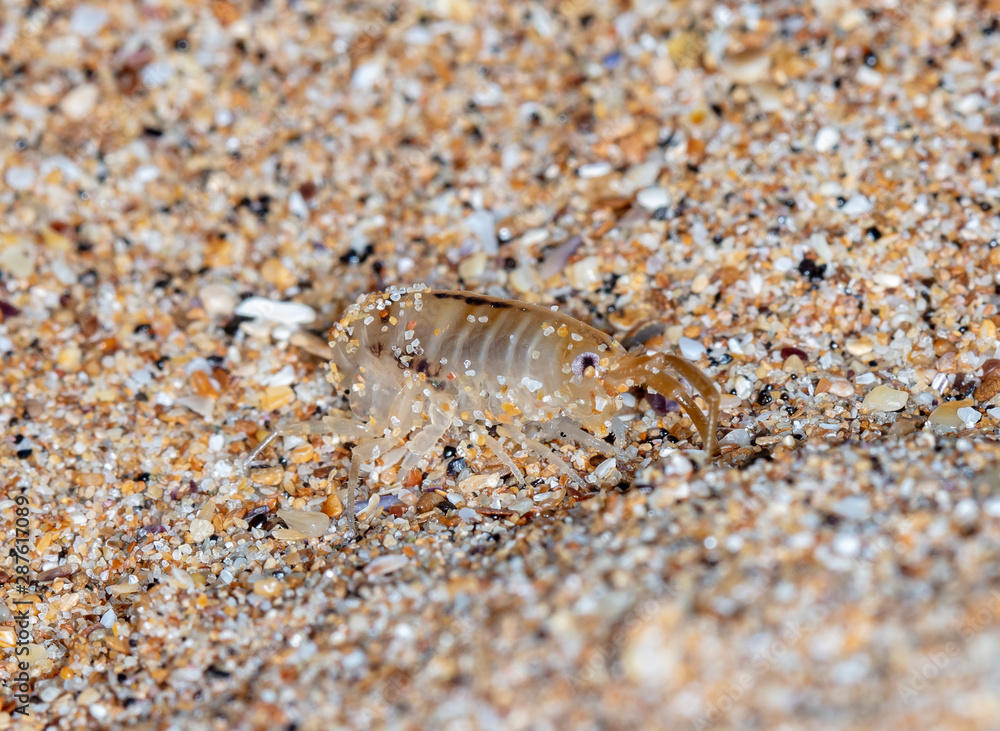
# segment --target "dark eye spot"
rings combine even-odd
[[[582,376],[588,367],[592,367],[596,368],[599,364],[600,360],[598,355],[591,352],[587,352],[576,357],[572,363],[572,372],[578,376]]]

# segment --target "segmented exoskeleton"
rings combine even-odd
[[[408,437],[402,475],[431,450],[451,426],[482,425],[551,461],[572,480],[580,478],[562,459],[523,430],[530,425],[554,437],[565,436],[612,457],[622,450],[626,429],[616,413],[622,408],[622,394],[639,385],[678,402],[694,422],[709,456],[715,454],[719,396],[712,382],[695,365],[677,356],[658,353],[631,355],[613,338],[584,323],[549,308],[463,291],[437,291],[418,285],[367,295],[346,309],[340,321],[331,330],[330,382],[347,389],[353,418],[329,416],[276,429],[246,458],[245,473],[250,480],[249,465],[276,436],[333,433],[355,440],[346,499],[350,534],[355,533],[355,497],[362,465],[373,461]],[[524,476],[498,440],[483,428],[479,437],[519,481]],[[707,416],[697,404],[679,375],[706,402]],[[614,447],[603,440],[610,432],[616,436]]]

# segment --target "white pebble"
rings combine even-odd
[[[175,404],[185,407],[209,420],[213,414],[215,401],[207,397],[197,396],[187,396],[177,397]]]
[[[601,162],[589,163],[581,166],[578,170],[578,174],[581,178],[590,179],[604,176],[608,174],[612,171],[612,166],[606,160]]]
[[[736,395],[741,399],[745,399],[749,398],[752,392],[752,384],[745,376],[738,376],[735,385]]]
[[[99,90],[96,85],[88,83],[75,87],[64,96],[59,105],[60,110],[70,119],[74,121],[81,121],[90,115],[97,103]]]
[[[219,108],[215,114],[215,122],[216,126],[222,128],[227,127],[234,122],[234,116],[231,110],[223,108]]]
[[[957,18],[957,8],[954,2],[946,2],[938,6],[932,17],[932,23],[934,27],[942,29],[949,29],[954,25]]]
[[[987,100],[981,95],[977,94],[969,94],[965,96],[955,105],[958,112],[966,116],[974,114],[987,106]]]
[[[603,479],[616,468],[617,463],[615,458],[608,458],[599,464],[594,471],[594,475],[599,479]]]
[[[206,313],[213,316],[220,315],[228,315],[232,313],[237,303],[237,298],[230,288],[223,284],[219,283],[205,285],[199,291],[199,298]]]
[[[894,389],[885,385],[880,385],[868,393],[863,401],[863,405],[866,409],[871,410],[889,412],[901,410],[905,406],[909,396],[908,392]]]
[[[290,195],[288,201],[289,211],[298,218],[305,219],[309,218],[309,208],[302,194],[298,191],[294,191]]]
[[[873,276],[873,280],[875,283],[887,288],[893,288],[898,287],[902,284],[903,280],[901,276],[897,274],[880,272]]]
[[[265,387],[269,387],[286,386],[291,385],[297,381],[294,368],[289,364],[285,364],[278,372],[259,378],[260,383]]]
[[[848,496],[835,503],[832,507],[833,512],[842,517],[849,520],[861,520],[867,518],[870,513],[871,504],[868,498],[863,496]]]
[[[795,262],[790,257],[784,256],[780,256],[774,262],[773,267],[776,272],[783,273],[791,271],[795,266]]]
[[[601,266],[601,262],[599,258],[595,256],[588,256],[570,265],[566,270],[566,279],[575,289],[582,290],[587,290],[602,281],[600,270]]]
[[[300,303],[279,301],[261,297],[251,297],[240,302],[234,311],[237,316],[263,319],[273,322],[289,325],[305,324],[313,321],[317,315],[311,307]]]
[[[208,445],[210,451],[218,451],[222,450],[225,444],[225,436],[222,434],[214,434],[209,437]]]
[[[995,419],[1000,420],[1000,407],[993,407],[988,410],[987,413],[989,416]]]
[[[525,375],[520,381],[521,385],[525,387],[529,392],[534,393],[542,387],[543,383],[533,379]]]
[[[960,522],[965,523],[973,522],[978,517],[978,504],[971,498],[965,498],[958,503],[954,509],[955,518]]]
[[[69,286],[75,283],[78,278],[75,271],[61,259],[52,261],[51,268],[53,274],[59,282],[65,286]]]
[[[682,355],[686,360],[697,361],[706,353],[705,347],[698,341],[685,337],[681,337],[678,342],[679,347]]]
[[[117,619],[117,617],[113,609],[109,609],[101,616],[100,622],[104,627],[110,629],[114,624]]]
[[[884,78],[882,74],[867,66],[861,66],[857,72],[857,81],[864,86],[879,87],[883,84]]]
[[[750,436],[748,431],[744,427],[739,429],[734,429],[719,440],[720,444],[731,444],[743,447],[749,446],[750,442]]]
[[[859,194],[855,194],[839,209],[846,215],[854,217],[867,213],[872,210],[872,205],[866,196]]]
[[[498,253],[498,242],[496,232],[495,219],[489,212],[480,210],[475,212],[466,218],[465,226],[479,242],[481,251],[489,255],[494,255]]]
[[[983,416],[974,408],[966,406],[958,409],[957,412],[958,417],[962,420],[966,427],[970,428],[976,425]]]
[[[819,130],[816,136],[814,144],[817,152],[824,153],[830,152],[839,144],[840,138],[839,131],[834,128],[829,126],[825,126]]]
[[[649,161],[632,167],[625,173],[624,182],[628,184],[632,190],[641,189],[654,184],[661,170],[661,164],[656,161]]]
[[[877,377],[872,372],[869,372],[858,375],[855,379],[855,382],[859,385],[868,385],[877,381]]]
[[[848,398],[855,395],[855,388],[847,379],[837,378],[831,380],[829,388],[830,392],[835,395],[842,398]]]
[[[87,37],[92,36],[100,32],[107,22],[109,16],[107,12],[103,9],[88,5],[80,5],[74,8],[70,23],[70,28],[71,32],[77,35]]]
[[[26,240],[22,240],[0,250],[0,270],[4,270],[14,277],[28,277],[35,272],[35,257],[36,251],[33,243]]]
[[[462,260],[458,267],[458,271],[463,280],[470,281],[478,280],[485,272],[489,257],[483,252],[478,252]]]
[[[195,585],[193,579],[188,572],[178,567],[176,567],[171,571],[172,583],[179,588],[189,590],[194,589]]]
[[[150,164],[146,164],[138,166],[134,173],[134,179],[139,183],[145,183],[153,181],[160,177],[160,169],[158,166]]]
[[[857,556],[860,552],[860,540],[857,535],[846,533],[841,533],[836,536],[833,543],[833,550],[840,555],[848,557],[852,557]]]
[[[5,181],[8,186],[15,190],[26,190],[32,187],[36,178],[36,174],[34,170],[28,167],[12,166],[5,171]]]
[[[643,208],[649,211],[655,211],[659,209],[669,207],[671,200],[669,192],[664,188],[657,186],[652,186],[639,191],[636,198],[638,204]]]
[[[198,543],[206,539],[214,533],[214,527],[210,521],[196,518],[190,522],[189,531],[194,541]]]
[[[351,85],[355,88],[364,91],[369,91],[384,75],[383,64],[379,61],[369,61],[359,65],[356,69],[351,80]]]

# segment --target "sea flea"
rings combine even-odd
[[[245,459],[244,472],[250,481],[250,464],[277,436],[335,434],[354,440],[347,496],[349,535],[356,533],[355,500],[361,468],[404,440],[407,453],[400,474],[405,474],[430,452],[450,427],[470,427],[519,481],[524,476],[496,437],[506,438],[537,455],[551,460],[568,478],[579,481],[578,475],[556,454],[528,433],[568,438],[610,456],[619,456],[625,447],[626,429],[617,414],[623,405],[621,395],[634,386],[645,387],[679,403],[694,422],[709,457],[716,453],[719,395],[713,383],[695,365],[677,356],[660,353],[630,353],[607,334],[550,308],[465,291],[439,291],[418,285],[365,295],[349,307],[330,333],[330,381],[348,392],[352,418],[329,416],[277,428]],[[682,378],[705,401],[707,415],[697,404]],[[602,439],[610,434],[615,435],[613,446]]]

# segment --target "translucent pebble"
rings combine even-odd
[[[739,429],[734,429],[719,440],[720,444],[727,445],[731,444],[743,447],[750,445],[750,436],[747,429],[741,428]]]
[[[963,428],[967,425],[959,414],[959,412],[972,406],[973,402],[971,398],[966,400],[945,402],[939,406],[930,414],[929,419],[930,423],[939,426],[955,428]]]
[[[399,554],[390,554],[377,557],[367,564],[363,571],[370,577],[388,574],[406,566],[410,561],[405,555]]]
[[[740,52],[725,54],[722,61],[721,70],[726,77],[734,83],[748,85],[762,81],[767,75],[771,67],[771,59],[765,49],[753,49]]]
[[[528,498],[520,498],[515,500],[508,506],[510,510],[512,510],[519,515],[523,515],[533,509],[534,504],[532,499]]]
[[[957,415],[967,427],[973,427],[979,422],[982,416],[978,411],[970,406],[966,406],[961,408],[957,409]]]
[[[323,536],[328,530],[330,523],[330,518],[322,512],[316,511],[286,510],[279,510],[276,515],[287,524],[289,529],[297,531],[307,538],[317,538]]]
[[[859,194],[855,194],[839,209],[847,216],[855,217],[867,213],[872,210],[872,205],[866,196]]]
[[[476,211],[468,217],[465,222],[466,227],[479,242],[481,250],[489,255],[495,255],[498,251],[498,244],[494,216],[490,213],[486,211]]]
[[[863,402],[863,406],[869,410],[890,412],[893,411],[898,411],[904,408],[908,399],[909,394],[905,391],[893,389],[888,386],[882,385],[873,389],[866,396]]]

